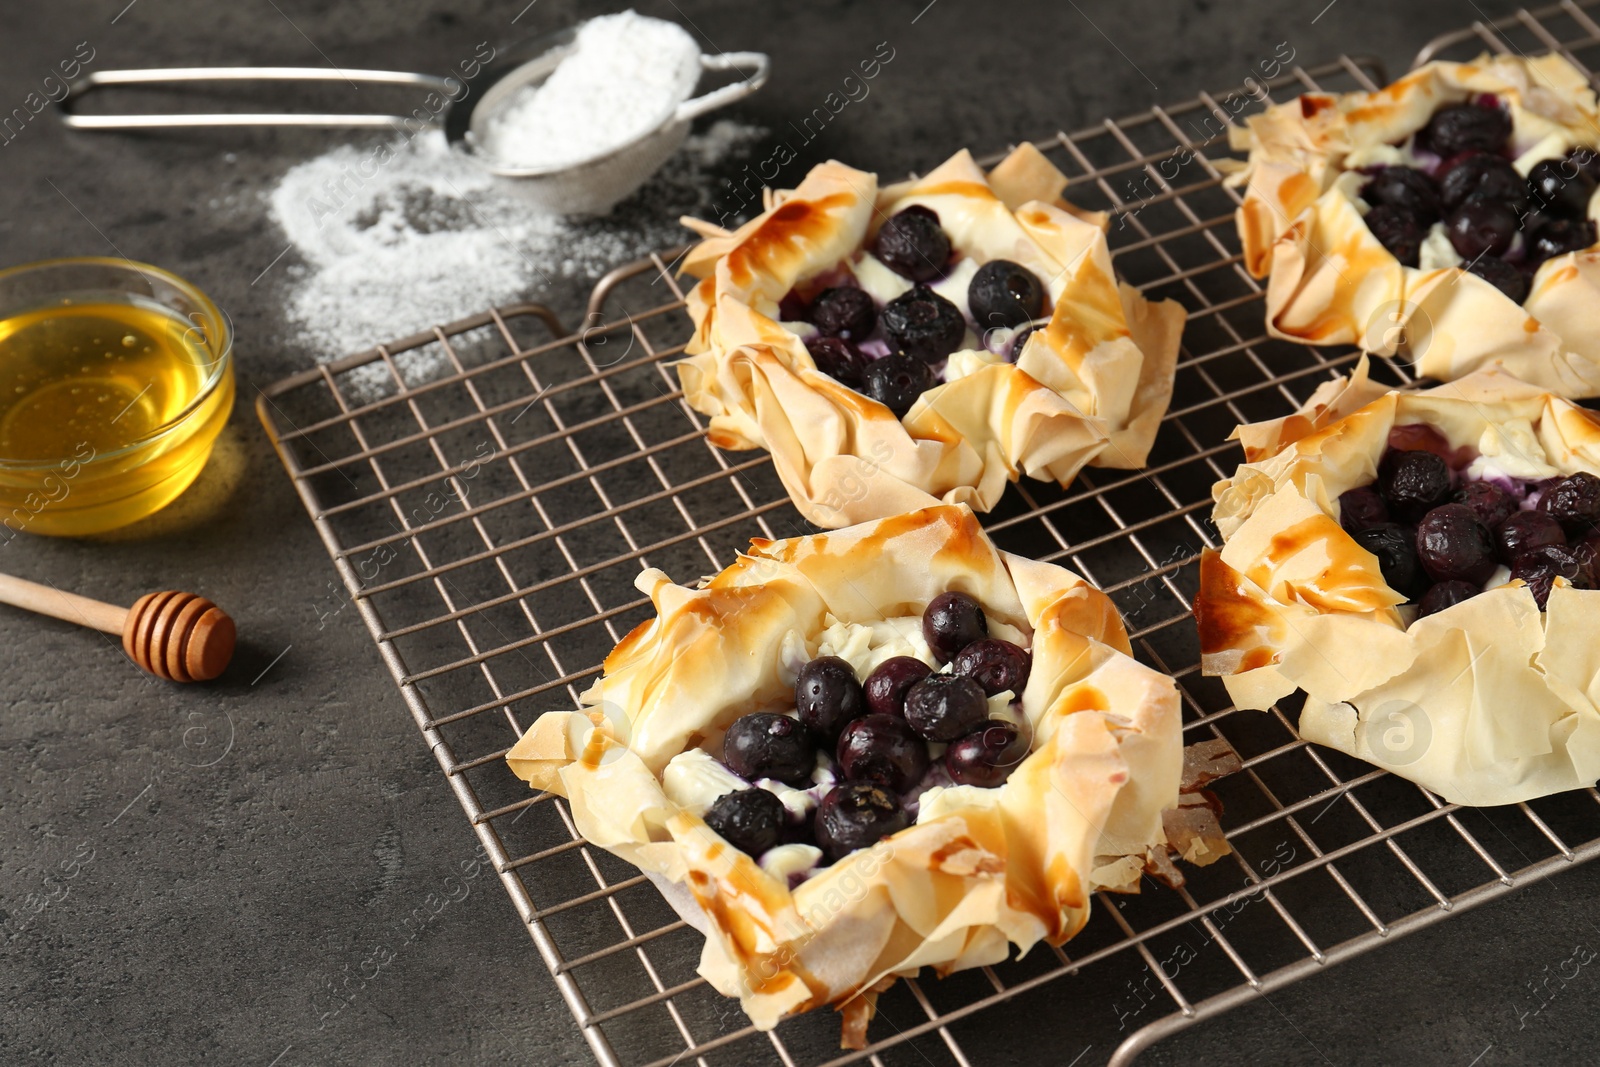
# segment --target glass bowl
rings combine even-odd
[[[232,410],[235,396],[231,325],[213,302],[196,287],[167,271],[130,260],[95,257],[50,260],[0,271],[0,544],[22,532],[68,537],[101,532],[144,519],[177,498],[199,474]]]

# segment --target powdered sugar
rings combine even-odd
[[[270,195],[270,210],[302,262],[280,269],[290,279],[285,310],[298,338],[319,361],[325,361],[490,307],[531,297],[548,299],[552,288],[597,276],[615,265],[684,239],[675,219],[681,213],[705,209],[712,197],[710,170],[763,134],[756,128],[722,120],[694,136],[641,191],[605,219],[568,219],[532,211],[505,182],[448,148],[437,133],[366,149],[344,146],[290,169]]]
[[[694,39],[676,23],[640,16],[631,11],[589,20],[578,30],[575,49],[541,85],[521,87],[483,123],[483,151],[504,164],[528,167],[551,167],[586,161],[632,141],[662,125],[674,108],[690,94],[698,78],[700,49]]]

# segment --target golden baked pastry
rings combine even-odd
[[[1202,865],[1228,853],[1197,786],[1226,771],[1226,744],[1183,756],[1178,694],[1171,679],[1136,662],[1112,601],[1067,570],[998,551],[965,505],[937,506],[831,533],[772,542],[758,539],[732,566],[693,589],[674,584],[660,571],[646,570],[637,581],[658,612],[619,643],[577,712],[541,715],[506,757],[512,770],[532,786],[565,795],[582,836],[645,870],[679,912],[707,936],[699,971],[720,993],[737,997],[756,1026],[769,1030],[780,1018],[824,1005],[840,1007],[848,1047],[859,1047],[880,990],[927,965],[942,973],[1001,961],[1012,946],[1065,942],[1084,926],[1096,888],[1136,892],[1144,869],[1172,876],[1164,818],[1173,818],[1172,851]],[[922,660],[920,678],[940,663],[920,618],[930,603],[955,592],[980,601],[991,639],[1014,642],[1032,655],[1021,693],[991,693],[977,734],[995,729],[1023,740],[998,787],[952,784],[954,741],[903,802],[915,821],[828,864],[816,846],[766,841],[755,858],[706,825],[728,798],[765,789],[781,797],[791,823],[811,816],[819,828],[835,794],[853,788],[849,765],[822,756],[810,776],[752,785],[728,769],[751,751],[730,740],[747,719],[793,723],[798,682],[823,655],[837,655],[868,680],[896,656]],[[953,670],[929,691],[969,685],[957,658]],[[918,722],[918,687],[905,694],[902,723]]]
[[[1085,464],[1131,469],[1142,466],[1169,401],[1184,313],[1174,301],[1152,304],[1115,278],[1106,241],[1104,214],[1081,212],[1059,197],[1067,180],[1036,148],[1025,143],[986,175],[964,150],[921,179],[879,188],[875,175],[832,162],[816,166],[794,191],[768,192],[767,211],[731,233],[691,219],[683,220],[707,238],[686,257],[683,270],[701,279],[687,299],[696,330],[677,369],[689,404],[710,417],[710,440],[725,449],[766,448],[797,507],[812,524],[833,528],[946,501],[987,511],[1020,474],[1067,484]],[[921,284],[877,259],[880,231],[907,210],[936,213],[940,262],[909,267],[936,295],[907,314],[946,313],[954,330],[931,349],[886,331],[891,305]],[[859,309],[875,325],[850,339],[841,379],[820,371],[807,342],[820,336],[813,300],[834,288],[861,289],[873,298]],[[906,380],[893,388],[904,417],[849,385],[879,356],[913,350],[932,383]],[[1018,268],[1015,284],[1032,287],[1040,306],[977,309],[967,298],[976,272],[1000,260]],[[1027,335],[1013,356],[1019,318],[1049,319]]]
[[[1595,178],[1600,176],[1600,115],[1586,77],[1564,59],[1554,55],[1481,57],[1471,63],[1431,62],[1377,92],[1309,93],[1252,117],[1231,132],[1234,149],[1249,151],[1248,163],[1228,180],[1248,187],[1236,217],[1246,266],[1255,277],[1269,277],[1265,316],[1270,336],[1311,344],[1355,344],[1372,353],[1410,360],[1422,377],[1451,381],[1497,360],[1523,380],[1565,396],[1600,395],[1600,319],[1592,312],[1600,293],[1600,257],[1594,248]]]
[[[1299,412],[1285,419],[1238,428],[1247,459],[1231,479],[1216,484],[1214,517],[1225,545],[1203,555],[1196,609],[1205,673],[1220,676],[1240,707],[1263,709],[1298,688],[1306,692],[1300,736],[1386,768],[1460,804],[1500,805],[1594,784],[1600,773],[1600,592],[1594,589],[1600,538],[1600,422],[1593,413],[1493,368],[1423,392],[1390,391],[1368,380],[1365,358],[1351,376],[1326,383]]]

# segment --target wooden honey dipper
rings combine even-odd
[[[186,592],[166,591],[145,594],[127,609],[0,573],[0,602],[121,636],[124,651],[141,668],[158,677],[175,682],[207,681],[218,676],[227,666],[235,649],[236,629],[232,618],[208,600]]]

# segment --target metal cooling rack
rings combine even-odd
[[[811,533],[787,500],[765,453],[714,450],[668,368],[689,333],[670,252],[618,269],[595,288],[584,331],[569,334],[549,310],[531,304],[491,311],[290,378],[262,391],[257,408],[376,645],[597,1059],[615,1065],[1000,1063],[1048,1048],[1062,1062],[1127,1064],[1159,1038],[1414,930],[1600,854],[1600,795],[1592,789],[1509,808],[1464,810],[1404,781],[1298,739],[1293,699],[1266,714],[1233,711],[1219,682],[1201,676],[1190,611],[1199,547],[1219,541],[1208,519],[1210,484],[1235,466],[1234,424],[1286,414],[1355,354],[1272,342],[1262,334],[1262,287],[1242,269],[1231,218],[1238,196],[1219,185],[1226,123],[1278,96],[1375,87],[1387,81],[1377,62],[1345,58],[1310,70],[1293,67],[1245,92],[1200,98],[1037,142],[1070,177],[1073,201],[1114,212],[1111,239],[1119,271],[1152,298],[1174,297],[1190,310],[1174,401],[1144,472],[1087,471],[1068,490],[1024,480],[984,522],[1002,548],[1071,566],[1111,594],[1125,614],[1138,656],[1179,680],[1189,742],[1225,737],[1244,758],[1245,771],[1216,784],[1234,857],[1189,875],[1185,888],[1102,898],[1086,930],[1063,950],[1037,949],[1025,959],[937,979],[906,980],[882,997],[865,1052],[840,1053],[836,1015],[817,1011],[762,1035],[694,973],[702,937],[677,918],[639,872],[579,839],[563,800],[530,794],[502,762],[515,737],[543,711],[573,708],[612,645],[650,611],[631,580],[647,564],[685,581],[722,569],[751,538]],[[1565,4],[1443,37],[1422,52],[1557,48],[1574,61],[1600,44],[1600,28],[1579,5]]]

